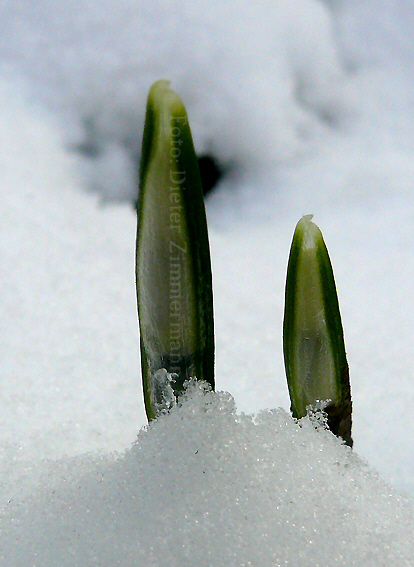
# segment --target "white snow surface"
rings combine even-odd
[[[409,565],[414,553],[414,543],[407,533],[413,525],[413,505],[387,487],[350,449],[343,446],[333,435],[318,427],[318,423],[304,418],[299,426],[284,409],[260,412],[254,421],[249,415],[236,415],[233,398],[225,393],[211,394],[192,384],[185,403],[140,433],[137,441],[124,456],[115,461],[108,458],[97,459],[92,463],[78,458],[54,464],[48,474],[47,487],[4,514],[4,521],[9,520],[7,552],[0,555],[4,567],[21,567],[33,564],[79,567],[86,565],[162,566],[261,565],[268,567],[276,565]]]
[[[0,565],[214,565],[413,565],[412,545],[414,478],[414,371],[412,349],[414,338],[414,237],[413,36],[414,8],[409,1],[349,0],[230,1],[222,5],[207,2],[110,0],[58,3],[45,0],[7,0],[0,5],[0,243],[2,315],[0,325],[1,386],[0,439]],[[217,395],[194,390],[185,404],[138,434],[146,422],[142,399],[134,277],[135,215],[131,202],[136,196],[137,172],[146,95],[152,81],[169,77],[187,106],[198,153],[211,153],[228,170],[207,203],[214,284]],[[290,417],[281,341],[284,282],[291,238],[298,218],[311,212],[323,232],[334,267],[350,368],[354,413],[354,453],[306,419],[299,426]]]

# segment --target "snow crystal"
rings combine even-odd
[[[150,386],[150,394],[151,406],[154,410],[156,414],[165,412],[172,408],[176,403],[176,398],[174,393],[174,389],[171,383],[175,381],[177,374],[170,374],[165,368],[161,368],[154,373],[151,377]]]

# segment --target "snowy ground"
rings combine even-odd
[[[79,565],[89,564],[128,565],[160,550],[154,565],[162,564],[172,543],[170,565],[251,565],[298,564],[293,542],[300,538],[309,565],[410,565],[414,560],[412,544],[404,539],[413,524],[413,505],[397,495],[399,491],[414,496],[414,370],[412,350],[414,339],[414,231],[413,40],[414,9],[409,1],[260,1],[254,5],[232,1],[221,7],[202,2],[142,2],[138,8],[130,1],[55,2],[4,1],[0,9],[0,239],[2,315],[0,325],[1,386],[0,469],[1,495],[7,509],[1,522],[3,566],[35,564],[34,553],[40,553],[37,565]],[[313,213],[325,237],[335,271],[350,367],[354,410],[354,451],[395,488],[385,486],[358,460],[324,434],[297,430],[284,413],[263,418],[258,431],[244,417],[237,418],[220,397],[211,402],[214,419],[233,432],[218,446],[199,438],[200,432],[189,408],[182,414],[191,447],[205,447],[204,461],[212,471],[208,486],[201,483],[203,509],[191,506],[191,471],[202,474],[192,460],[188,474],[169,492],[168,475],[182,479],[184,463],[172,463],[173,455],[189,460],[188,448],[182,444],[163,450],[161,442],[172,443],[171,431],[179,411],[164,430],[161,422],[115,465],[110,453],[128,450],[146,421],[142,402],[134,280],[135,215],[130,203],[136,193],[136,176],[145,99],[152,80],[168,76],[187,105],[197,149],[215,156],[228,172],[207,202],[214,279],[217,389],[231,392],[239,412],[256,413],[267,408],[289,407],[282,357],[281,333],[286,265],[294,226],[302,214]],[[283,479],[281,464],[294,438],[303,434],[308,467],[292,469],[299,453],[288,454],[291,477],[277,483],[282,508],[295,501],[292,517],[281,512],[275,525],[271,519],[273,499],[260,496],[256,481],[269,496],[274,478]],[[353,542],[327,549],[328,542],[342,539],[341,522],[334,523],[324,491],[334,495]],[[325,539],[315,539],[329,554],[312,554],[307,519],[319,501],[316,534],[332,527]],[[212,542],[220,532],[229,555],[195,549],[200,537]],[[226,521],[214,502],[214,482],[221,469],[225,477],[216,492],[230,514]],[[115,498],[116,486],[128,486],[104,514],[92,502]],[[280,521],[305,526],[300,534],[293,526],[274,544]],[[279,453],[269,453],[271,430],[281,428]],[[140,472],[147,483],[149,495],[126,480]],[[252,543],[259,503],[261,547]],[[181,517],[174,545],[167,518]],[[267,464],[247,477],[253,454]],[[80,545],[68,536],[72,525],[81,525]],[[256,518],[244,526],[235,495],[241,493],[243,515]],[[96,471],[108,476],[108,484],[97,492]],[[331,479],[338,461],[346,488]],[[231,506],[223,494],[238,477]],[[242,541],[249,541],[257,555],[247,553]],[[134,552],[134,536],[141,533],[140,548]],[[361,529],[356,529],[369,509],[372,513]],[[84,492],[80,499],[72,494],[74,486]],[[108,521],[111,506],[118,520]],[[162,503],[172,497],[164,515]],[[196,416],[201,401],[192,402]],[[391,532],[391,542],[378,545]],[[163,481],[167,488],[154,497]],[[315,492],[315,474],[322,490]],[[101,542],[108,542],[104,559]],[[223,454],[221,468],[214,459]]]

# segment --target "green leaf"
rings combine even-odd
[[[340,312],[333,272],[327,249],[321,231],[312,221],[312,215],[306,215],[298,222],[293,238],[287,272],[283,334],[285,365],[293,417],[300,418],[306,415],[308,406],[317,406],[322,404],[327,415],[329,428],[337,435],[343,438],[348,445],[352,446],[351,429],[351,401],[349,377]]]
[[[206,217],[200,175],[185,107],[177,94],[169,88],[169,82],[163,80],[155,83],[150,90],[147,105],[140,171],[136,264],[137,298],[141,340],[141,359],[145,406],[149,421],[175,403],[187,380],[194,377],[208,382],[214,390],[214,343],[212,281]]]

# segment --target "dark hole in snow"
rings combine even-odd
[[[222,177],[224,172],[223,169],[213,157],[209,155],[203,155],[198,158],[198,163],[200,171],[201,179],[203,190],[204,195],[206,195],[212,191],[218,183]]]

